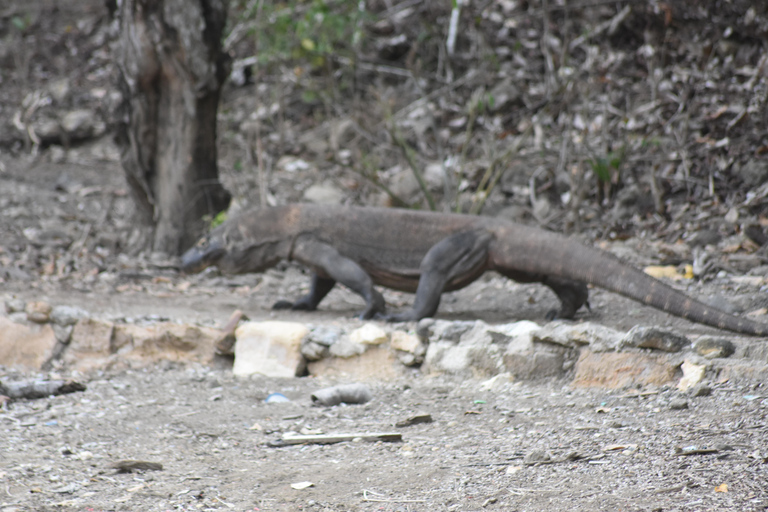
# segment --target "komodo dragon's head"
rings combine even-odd
[[[223,238],[215,233],[210,233],[202,238],[191,248],[182,255],[182,261],[181,268],[184,273],[196,273],[201,271],[210,266],[215,265],[227,254],[227,249]]]
[[[183,254],[181,268],[184,273],[195,273],[215,265],[224,274],[239,274],[251,272],[260,272],[275,265],[283,258],[288,257],[292,238],[286,235],[279,222],[275,222],[269,218],[265,221],[260,218],[253,222],[255,216],[246,216],[226,221],[201,238],[197,243]]]

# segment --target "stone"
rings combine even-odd
[[[301,347],[301,354],[309,361],[315,361],[330,356],[330,350],[328,349],[341,339],[342,332],[339,327],[322,325],[312,329],[302,342]],[[357,353],[356,347],[348,355],[353,355]]]
[[[705,336],[698,339],[693,345],[694,352],[708,359],[721,358],[725,358],[729,357],[735,353],[736,349],[735,345],[730,340]]]
[[[669,406],[670,410],[684,410],[689,408],[689,404],[688,404],[687,400],[681,399],[675,399],[670,401]]]
[[[53,357],[57,341],[55,334],[50,325],[28,325],[16,323],[4,316],[0,316],[0,365],[8,367],[20,367],[39,370]]]
[[[8,316],[9,319],[14,322],[24,324],[28,322],[26,313],[22,311],[23,312],[19,312],[9,313]]]
[[[570,350],[564,347],[554,345],[534,344],[529,352],[512,351],[508,349],[503,356],[504,370],[516,378],[528,380],[549,377],[556,377],[561,376],[565,373],[566,363]]]
[[[608,327],[589,322],[574,324],[562,321],[555,321],[549,323],[533,334],[533,341],[557,344],[566,347],[572,347],[588,345],[592,352],[605,352],[614,350],[624,334]]]
[[[341,337],[342,332],[341,328],[333,326],[318,326],[311,330],[307,338],[311,341],[328,347],[337,342]]]
[[[398,351],[396,353],[398,361],[403,365],[409,367],[413,366],[417,366],[423,363],[423,358],[418,357],[411,353]]]
[[[292,173],[310,170],[313,166],[306,161],[297,157],[286,155],[279,158],[276,165],[277,169]]]
[[[637,348],[646,348],[668,352],[679,352],[684,348],[689,347],[691,343],[689,339],[670,330],[654,327],[634,326],[619,343],[619,348],[624,348],[628,347]]]
[[[88,318],[82,318],[74,326],[68,347],[63,356],[63,361],[69,367],[83,372],[106,367],[112,352],[112,341],[114,333],[114,323]]]
[[[700,384],[692,388],[690,392],[690,396],[695,397],[704,397],[712,395],[712,388],[704,384]]]
[[[274,377],[293,377],[302,374],[306,366],[306,362],[302,356],[300,349],[302,340],[309,333],[309,329],[303,324],[293,322],[267,321],[265,322],[247,322],[239,326],[236,331],[235,357],[233,372],[235,376],[247,376],[255,374]]]
[[[666,354],[661,355],[642,353],[636,351],[615,353],[611,352],[597,353],[582,347],[579,358],[575,365],[575,371],[572,385],[579,387],[598,387],[614,389],[630,386],[660,386],[672,382],[675,376],[676,366]]]
[[[531,354],[535,351],[532,333],[517,335],[506,343],[505,354]],[[550,344],[541,344],[545,346]],[[555,346],[554,344],[549,346]]]
[[[300,348],[302,356],[308,361],[314,361],[322,359],[329,355],[329,347],[306,338],[302,343]]]
[[[50,321],[61,326],[70,326],[76,324],[79,319],[88,317],[89,313],[81,308],[63,305],[53,307],[53,308],[50,314]]]
[[[222,332],[218,329],[168,322],[160,322],[152,325],[118,324],[114,326],[114,332],[110,349],[113,354],[119,354],[134,367],[139,366],[144,366],[161,361],[211,363],[214,357],[216,342]]]
[[[330,181],[326,181],[312,185],[303,193],[303,198],[306,202],[318,204],[331,204],[336,205],[341,204],[344,198],[344,193]]]
[[[484,391],[498,391],[508,384],[514,381],[513,375],[507,372],[505,372],[494,376],[484,381],[480,385],[480,389]]]
[[[420,338],[418,336],[402,331],[393,331],[390,336],[390,345],[393,349],[414,354],[419,352],[423,355],[424,348]]]
[[[8,314],[15,313],[24,312],[26,308],[26,303],[23,299],[17,298],[12,298],[5,301],[5,309]]]
[[[402,377],[404,369],[397,361],[395,354],[384,345],[370,347],[367,351],[361,354],[346,358],[337,358],[331,357],[316,361],[309,362],[307,366],[308,373],[313,376],[319,376],[350,379],[357,381],[368,381],[391,380]]]
[[[397,197],[407,202],[413,202],[422,195],[421,188],[418,181],[410,168],[397,170],[388,181],[388,185],[391,192]]]
[[[423,363],[427,348],[422,342],[420,337],[414,334],[410,334],[403,331],[393,331],[390,336],[390,347],[395,350],[399,361],[406,366],[415,366]]]
[[[480,321],[458,321],[436,320],[432,318],[426,318],[419,321],[416,330],[416,334],[426,340],[431,341],[435,341],[439,340],[444,341],[458,342],[463,334],[467,332],[475,326],[477,322],[480,322],[487,327],[485,323]]]
[[[488,331],[496,342],[508,341],[520,336],[529,335],[533,332],[541,329],[541,326],[534,322],[530,321],[519,321],[506,324],[493,325],[488,327]],[[503,338],[499,338],[494,334],[499,334],[503,335]]]
[[[389,339],[386,331],[374,323],[367,323],[349,333],[349,338],[352,342],[367,345],[379,345],[386,342]]]
[[[541,329],[536,323],[526,321],[498,326],[492,326],[488,331],[496,343],[506,341],[503,357],[503,365],[507,372],[514,377],[520,379],[530,379],[563,375],[570,349],[552,343],[534,343],[534,338]]]
[[[78,321],[75,325],[71,338],[68,354],[84,356],[109,356],[112,352],[112,340],[114,332],[114,323],[91,318],[85,318]]]
[[[504,368],[501,348],[496,344],[492,344],[489,335],[486,342],[476,338],[474,342],[462,342],[458,344],[447,341],[431,342],[427,349],[424,364],[427,371],[433,373],[446,373],[464,375],[481,376],[494,375],[500,372]]]
[[[81,139],[97,137],[103,134],[106,130],[106,126],[104,122],[97,118],[96,112],[84,109],[67,112],[61,119],[61,127],[71,139]]]
[[[341,339],[329,347],[329,354],[334,357],[341,358],[350,358],[365,353],[369,346],[361,343],[357,343],[350,340],[348,336],[343,336]]]
[[[32,322],[39,323],[46,323],[49,321],[52,308],[50,304],[44,301],[34,301],[26,304],[25,311],[27,315],[27,319]]]
[[[689,390],[694,386],[698,384],[703,380],[705,375],[706,365],[696,364],[686,360],[681,366],[683,376],[677,386],[679,390],[684,392]]]

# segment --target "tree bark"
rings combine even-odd
[[[226,19],[226,0],[122,0],[119,5],[119,36],[115,50],[123,99],[117,129],[117,140],[121,150],[121,162],[137,206],[137,216],[146,236],[132,248],[134,253],[150,244],[152,250],[174,255],[191,246],[204,229],[203,216],[216,214],[227,207],[231,196],[220,183],[217,170],[216,117],[221,88],[227,75],[228,60],[221,50],[221,38]]]

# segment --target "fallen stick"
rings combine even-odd
[[[85,391],[86,386],[78,382],[70,380],[36,380],[32,381],[20,381],[8,383],[4,383],[0,382],[0,395],[5,395],[12,399],[36,399],[56,395],[66,394],[81,391]]]
[[[283,446],[301,444],[330,444],[360,439],[364,441],[371,442],[381,441],[384,442],[396,442],[402,440],[402,435],[398,433],[352,433],[348,434],[333,434],[311,435],[284,435],[280,440],[271,442],[269,444],[276,447]]]

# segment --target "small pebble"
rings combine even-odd
[[[702,337],[693,344],[693,348],[696,353],[708,359],[721,358],[727,358],[734,354],[736,349],[735,345],[730,341],[726,339],[707,337]]]
[[[48,323],[52,309],[51,305],[43,301],[29,302],[26,306],[27,319],[32,322],[39,323]]]
[[[712,395],[712,390],[709,386],[705,385],[700,385],[693,388],[691,392],[691,396],[696,397],[703,397]]]
[[[679,410],[688,409],[689,407],[687,400],[678,399],[676,400],[672,400],[669,405],[670,409],[673,410]]]

